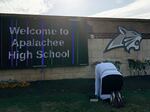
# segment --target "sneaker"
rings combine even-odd
[[[120,92],[118,91],[117,90],[116,94],[118,102],[119,107],[123,107],[124,106],[124,102]]]
[[[111,95],[110,100],[110,104],[113,105],[114,103],[115,97],[116,97],[114,92],[112,92]]]
[[[90,102],[98,102],[99,101],[99,97],[96,95],[90,97]]]
[[[121,93],[118,91],[114,92],[112,92],[110,100],[111,105],[114,107],[119,108],[124,106],[124,102],[122,98]]]

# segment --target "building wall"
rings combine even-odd
[[[8,79],[17,80],[25,80],[29,81],[44,80],[64,79],[83,78],[94,78],[94,69],[95,69],[94,65],[92,65],[95,61],[102,60],[107,60],[118,61],[122,62],[120,71],[122,72],[124,76],[126,76],[130,75],[127,59],[136,59],[141,60],[150,59],[150,41],[149,37],[150,31],[150,22],[141,21],[135,20],[137,21],[131,20],[116,20],[116,19],[111,21],[105,20],[101,20],[97,19],[95,20],[91,19],[87,21],[87,22],[90,27],[90,30],[88,34],[88,48],[89,66],[71,67],[58,67],[54,68],[36,69],[6,70],[1,70],[0,73],[0,80],[10,80]],[[135,51],[132,49],[129,53],[124,50],[124,48],[120,48],[114,49],[104,53],[104,51],[109,42],[114,38],[114,34],[117,35],[118,33],[118,26],[122,26],[126,28],[134,29],[139,32],[143,34],[147,34],[149,36],[143,38],[140,44],[140,48],[141,47],[139,51]]]
[[[130,75],[128,64],[128,59],[132,59],[144,61],[146,59],[150,59],[150,49],[149,44],[150,46],[150,40],[148,39],[143,39],[141,43],[141,49],[138,51],[133,51],[132,49],[130,53],[126,52],[125,52],[123,48],[118,48],[105,53],[103,53],[103,51],[105,48],[107,44],[111,39],[92,39],[90,40],[89,41],[89,58],[90,64],[91,64],[96,61],[101,60],[105,60],[120,61],[121,63],[120,68],[121,66],[120,70],[123,74],[125,76]]]
[[[33,80],[31,81],[40,80],[44,80],[63,79],[82,78],[94,78],[94,71],[95,67],[91,64],[94,62],[100,60],[106,60],[104,59],[115,61],[117,60],[121,62],[121,67],[120,71],[122,72],[124,76],[130,75],[128,65],[127,59],[131,58],[133,59],[137,59],[141,60],[148,59],[150,58],[150,51],[149,53],[150,47],[148,47],[150,44],[150,40],[143,40],[141,44],[141,50],[136,52],[133,51],[129,54],[126,52],[121,48],[117,49],[118,50],[113,50],[109,52],[104,54],[103,51],[103,50],[106,46],[106,42],[107,43],[111,40],[109,39],[88,39],[89,58],[89,66],[73,67],[62,67],[54,68],[38,69],[31,69],[13,70],[4,70],[0,71],[0,80],[7,80],[11,79],[16,80]]]

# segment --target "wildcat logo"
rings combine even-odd
[[[142,40],[141,34],[140,34],[137,32],[128,30],[122,27],[117,28],[119,29],[119,33],[121,33],[116,37],[110,41],[106,48],[104,52],[106,52],[116,48],[124,48],[129,54],[130,52],[130,50],[133,49],[136,51],[140,50],[140,44]]]

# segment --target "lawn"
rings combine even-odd
[[[126,102],[126,103],[125,107],[118,109],[114,108],[107,103],[102,101],[96,102],[90,102],[88,97],[94,93],[94,79],[81,79],[61,80],[41,81],[31,82],[30,86],[25,88],[5,89],[0,89],[0,112],[150,112],[150,76],[137,76],[135,77],[126,77],[124,80],[124,87],[122,93],[125,98]]]

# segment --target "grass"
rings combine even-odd
[[[93,94],[94,92],[94,79],[81,79],[63,80],[41,81],[32,82],[30,87],[25,88],[5,89],[1,89],[0,92],[0,112],[150,112],[150,76],[138,76],[136,77],[126,77],[124,80],[124,87],[122,93],[125,98],[126,102],[126,104],[124,108],[117,109],[112,107],[107,103],[100,101],[95,103],[89,101],[89,96]]]

